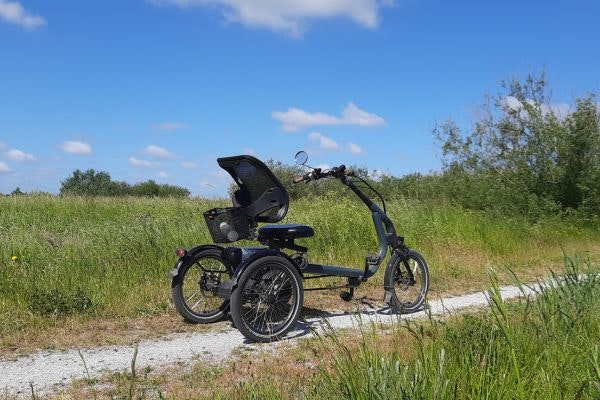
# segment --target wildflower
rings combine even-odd
[[[14,254],[11,258],[11,259],[13,262],[17,261],[18,257],[15,255]]]

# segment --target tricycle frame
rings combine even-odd
[[[256,235],[256,224],[250,227],[255,237],[264,247],[224,247],[219,256],[230,279],[210,288],[212,293],[222,299],[227,306],[231,303],[231,314],[236,325],[245,336],[255,341],[268,341],[280,339],[292,328],[302,307],[304,291],[324,290],[338,288],[350,288],[340,295],[344,301],[352,300],[354,289],[376,274],[390,248],[392,253],[384,277],[384,300],[394,312],[415,312],[423,306],[429,283],[428,268],[423,256],[405,246],[403,237],[397,235],[394,224],[387,214],[383,198],[370,184],[341,165],[326,171],[316,168],[306,175],[294,178],[294,183],[330,177],[336,178],[356,194],[370,211],[377,236],[379,249],[377,254],[367,256],[363,269],[309,263],[305,255],[308,249],[295,243],[294,238],[313,236],[312,228],[300,225],[270,226],[269,229],[277,228],[292,229],[281,234],[261,235],[262,227]],[[275,332],[264,331],[265,325],[274,324],[271,320],[263,323],[262,331],[242,318],[244,297],[253,296],[248,290],[257,292],[256,283],[264,279],[256,274],[261,268],[269,273],[274,272],[263,286],[272,289],[281,275],[292,281],[295,303],[281,328]],[[203,251],[211,251],[219,246],[206,245],[196,247],[188,252],[178,249],[182,254],[172,271],[174,296],[180,291],[183,278],[179,279],[179,268],[183,265],[189,265],[189,257],[200,256]],[[277,186],[267,190],[254,204],[260,203],[262,211],[268,202],[287,207],[287,193],[268,169],[269,176]],[[403,302],[398,298],[395,285],[407,288],[415,284],[415,272],[418,268],[421,275],[419,294],[414,302]],[[303,289],[303,281],[329,277],[347,278],[345,285]],[[260,297],[252,298],[260,304],[280,301],[285,297],[280,286],[276,294],[261,292]],[[383,209],[367,196],[349,177],[358,179],[381,198]],[[218,160],[232,163],[239,158],[247,159],[265,168],[264,164],[250,156],[237,156]],[[184,313],[180,308],[185,308],[184,302],[180,299],[178,309],[186,319],[198,322],[204,321]],[[238,175],[238,171],[224,167],[238,183],[245,184]],[[303,235],[292,234],[295,228],[306,230]],[[270,217],[280,221],[285,212]],[[205,273],[215,273],[201,266]],[[416,263],[414,271],[409,262]],[[249,290],[249,282],[256,286]],[[289,255],[284,250],[296,252]],[[267,266],[272,265],[272,270]]]

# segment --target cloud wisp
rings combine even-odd
[[[285,131],[298,131],[304,128],[314,126],[348,125],[365,127],[386,126],[387,124],[384,118],[378,115],[362,110],[350,101],[343,110],[340,117],[320,112],[311,113],[298,108],[290,108],[286,111],[277,111],[272,113],[272,118],[282,123],[281,128]]]
[[[345,147],[340,145],[333,139],[322,134],[318,132],[311,132],[308,136],[308,140],[318,143],[320,148],[324,150],[341,151],[346,151],[354,155],[360,155],[364,153],[363,148],[356,144],[351,142],[347,143]]]
[[[6,22],[19,25],[25,28],[32,29],[41,26],[46,25],[46,20],[42,17],[38,15],[34,15],[29,12],[18,2],[14,1],[0,0],[0,20],[4,20]]]
[[[154,145],[150,145],[145,148],[144,148],[142,152],[147,155],[153,156],[153,157],[161,159],[173,159],[177,158],[175,154],[162,147],[161,147]]]
[[[4,162],[0,161],[0,173],[10,173],[11,171],[11,170],[8,165]]]
[[[381,7],[393,5],[393,0],[279,0],[275,1],[269,0],[147,0],[154,4],[164,6],[176,6],[184,9],[192,7],[205,7],[216,8],[221,12],[226,22],[239,23],[248,28],[264,28],[296,38],[301,37],[308,31],[311,21],[338,18],[348,19],[363,27],[373,29],[378,27],[380,18],[379,14]]]
[[[152,129],[171,132],[184,129],[187,129],[191,128],[191,124],[182,122],[162,122],[162,123],[151,125]]]
[[[60,149],[67,153],[81,155],[89,155],[93,152],[90,144],[85,142],[77,141],[66,141],[61,144]]]
[[[139,159],[135,157],[131,156],[128,160],[130,165],[131,165],[138,168],[154,168],[160,166],[160,164],[151,162],[147,160]]]
[[[37,161],[36,157],[31,154],[28,154],[18,149],[11,149],[7,152],[7,156],[10,160],[18,162],[35,162]]]
[[[186,169],[194,169],[199,168],[199,165],[195,163],[186,161],[180,163],[181,168]]]
[[[356,144],[351,142],[349,142],[347,146],[350,153],[354,155],[360,155],[364,153],[364,152],[363,148]]]
[[[332,139],[317,132],[311,132],[308,137],[310,141],[318,142],[321,148],[325,150],[339,150],[340,148],[339,144],[335,141]]]

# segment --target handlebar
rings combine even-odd
[[[355,174],[350,170],[346,170],[345,165],[341,165],[324,171],[319,168],[315,168],[311,171],[305,175],[297,176],[293,178],[293,185],[302,182],[307,182],[313,180],[318,180],[324,178],[331,177],[340,178],[343,176],[352,176]]]

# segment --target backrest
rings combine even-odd
[[[289,205],[289,198],[287,192],[281,183],[264,163],[254,157],[247,155],[241,155],[237,156],[220,158],[217,161],[221,167],[229,173],[240,189],[233,193],[233,200],[234,206],[243,206],[247,207],[247,215],[257,222],[275,223],[283,219],[287,213]]]

